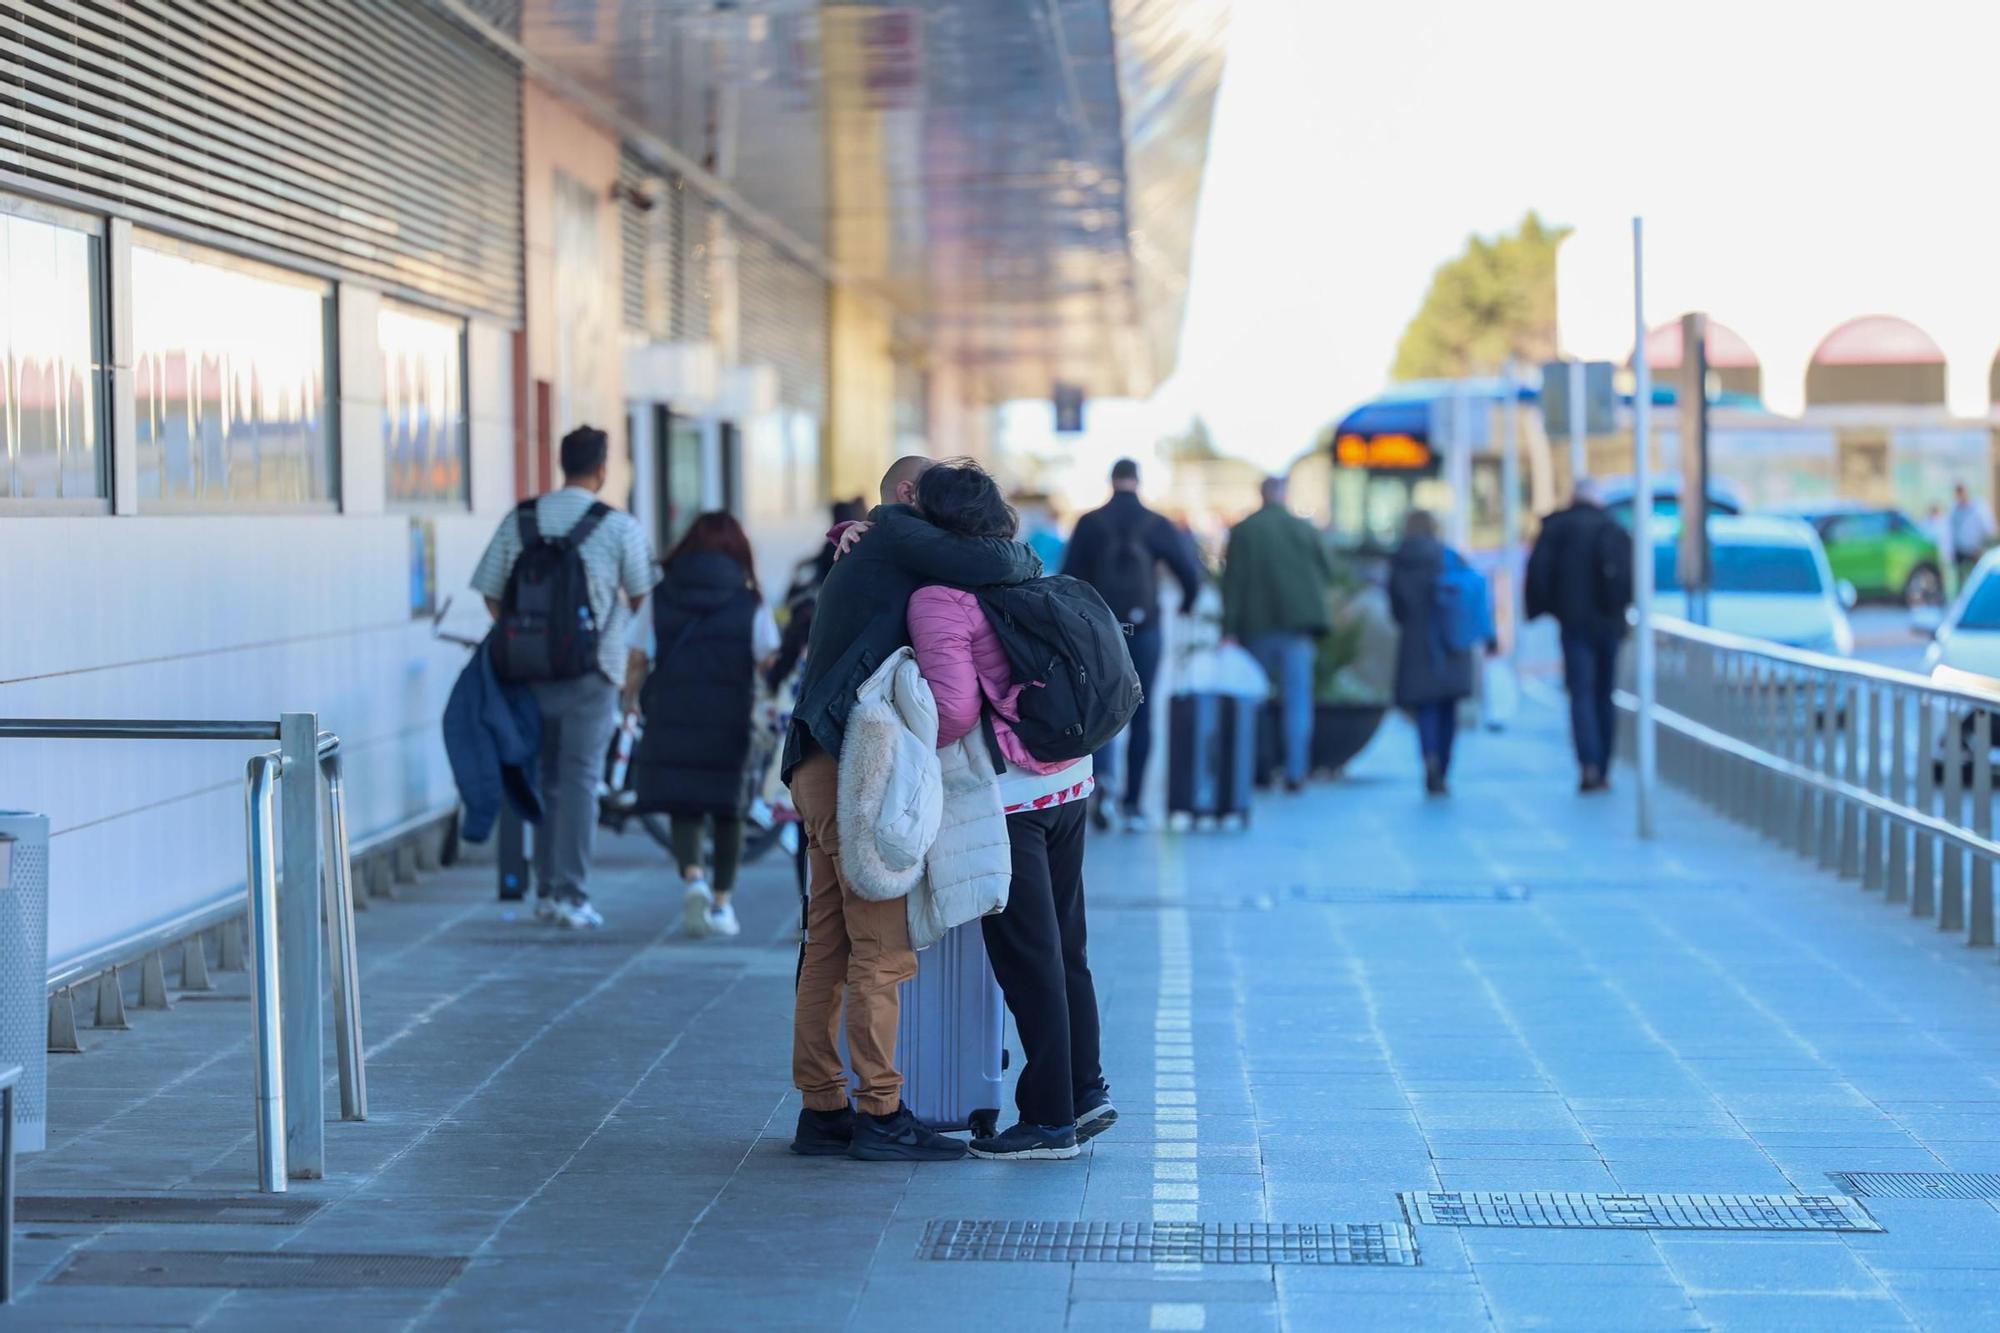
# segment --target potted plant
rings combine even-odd
[[[1352,557],[1335,559],[1336,575],[1327,592],[1332,630],[1319,641],[1315,673],[1315,717],[1310,760],[1315,771],[1337,775],[1365,748],[1379,728],[1392,700],[1397,633],[1384,590],[1365,576]]]

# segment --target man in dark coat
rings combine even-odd
[[[1551,614],[1560,626],[1566,686],[1570,698],[1573,739],[1580,769],[1579,789],[1584,792],[1606,791],[1617,723],[1612,697],[1619,645],[1626,631],[1626,609],[1631,602],[1633,549],[1631,535],[1607,513],[1592,482],[1579,482],[1572,505],[1546,518],[1528,561],[1524,592],[1527,618]]]
[[[959,538],[929,525],[910,504],[915,481],[931,460],[915,456],[894,463],[881,482],[882,505],[871,513],[867,539],[855,542],[829,572],[820,590],[782,768],[807,835],[810,867],[807,937],[796,991],[793,1076],[804,1100],[792,1149],[803,1155],[846,1155],[867,1160],[947,1160],[964,1155],[965,1142],[936,1133],[916,1119],[901,1100],[902,1079],[894,1060],[900,1016],[898,986],[916,973],[903,900],[871,901],[854,894],[841,869],[836,809],[839,749],[858,686],[908,641],[906,614],[911,593],[931,582],[971,587],[1024,582],[1041,574],[1040,561],[1027,546],[1006,540]],[[849,1077],[838,1047],[844,992],[847,1050],[858,1086],[849,1107]]]

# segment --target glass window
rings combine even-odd
[[[1718,543],[1711,546],[1711,590],[1718,593],[1783,594],[1816,594],[1822,590],[1818,565],[1808,547],[1785,545]],[[1660,591],[1679,591],[1676,545],[1666,544],[1655,548],[1655,585]]]
[[[93,499],[105,496],[104,438],[105,388],[102,239],[86,231],[27,216],[0,213],[0,498]]]
[[[378,319],[378,337],[383,359],[383,415],[388,502],[394,505],[465,505],[469,503],[468,450],[465,381],[465,322],[385,301]]]
[[[1989,572],[1969,596],[1964,610],[1957,622],[1957,627],[1962,629],[1986,631],[2000,630],[2000,577]]]
[[[131,259],[132,318],[135,360],[135,443],[141,498],[207,506],[304,504],[333,501],[337,494],[330,363],[333,297],[331,284],[151,243],[134,244]]]

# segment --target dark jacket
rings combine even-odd
[[[537,762],[543,722],[530,688],[502,684],[494,671],[487,641],[480,643],[449,694],[442,723],[446,752],[464,809],[459,835],[467,842],[484,842],[497,820],[502,799],[508,800],[525,820],[538,823],[542,817]]]
[[[1120,619],[1142,624],[1158,604],[1158,565],[1165,562],[1182,589],[1181,614],[1191,613],[1203,582],[1203,569],[1179,531],[1169,519],[1147,508],[1133,491],[1116,491],[1105,505],[1080,516],[1064,552],[1061,573],[1091,583],[1101,594],[1111,591],[1106,575],[1114,553],[1127,542],[1135,542],[1154,558],[1146,564],[1138,582],[1138,606],[1110,608]]]
[[[1446,548],[1433,538],[1406,539],[1392,555],[1389,576],[1389,592],[1392,612],[1400,628],[1395,685],[1395,704],[1406,708],[1470,697],[1474,688],[1474,663],[1471,651],[1450,652],[1445,648],[1435,625],[1437,585],[1448,557]]]
[[[695,551],[671,561],[652,597],[657,658],[640,695],[646,725],[634,757],[632,778],[637,810],[652,812],[738,816],[745,809],[755,681],[752,636],[760,598],[748,584],[748,571],[720,551]]]
[[[1281,505],[1268,503],[1230,530],[1222,579],[1224,633],[1246,642],[1262,634],[1275,632],[1323,635],[1331,628],[1327,597],[1332,571],[1323,543],[1313,527]]]
[[[1529,559],[1523,586],[1526,616],[1552,615],[1566,633],[1616,640],[1626,632],[1625,610],[1632,598],[1632,536],[1600,506],[1577,503],[1546,518]]]
[[[786,780],[812,744],[837,757],[856,689],[894,652],[907,644],[906,611],[910,594],[930,582],[970,588],[1023,582],[1041,575],[1040,559],[1026,545],[997,538],[976,539],[953,536],[923,521],[911,506],[878,506],[869,517],[875,527],[842,557],[823,582],[814,614],[798,701],[786,740],[782,769]]]

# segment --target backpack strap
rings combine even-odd
[[[520,502],[516,508],[517,530],[523,550],[533,547],[540,539],[537,509],[538,498],[532,497]]]
[[[594,502],[591,506],[562,540],[568,547],[577,548],[586,542],[602,521],[610,514],[611,508],[602,500]]]

